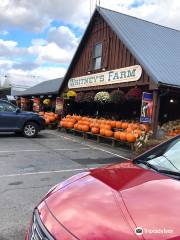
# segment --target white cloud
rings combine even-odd
[[[31,43],[33,44],[31,45],[35,45],[40,46],[38,45],[42,46],[40,45],[46,45],[47,44],[47,40],[46,40],[42,38],[38,38],[36,39],[32,39]]]
[[[47,62],[52,63],[59,63],[64,64],[69,63],[70,59],[71,60],[73,52],[65,50],[65,49],[59,47],[56,43],[52,42],[53,43],[48,43],[48,44],[43,46],[37,45],[32,46],[28,48],[29,53],[33,55],[37,55],[37,57],[36,62],[40,64]]]
[[[27,30],[33,31],[40,32],[44,29],[50,26],[51,22],[54,20],[59,20],[62,22],[69,23],[73,25],[81,28],[85,28],[90,16],[90,1],[91,3],[91,13],[94,9],[96,0],[47,0],[4,0],[0,2],[0,28],[1,26],[4,30],[4,26],[11,26],[24,28]],[[101,0],[101,6],[133,15],[141,18],[142,17],[149,20],[172,27],[180,29],[179,13],[180,9],[180,0],[125,0],[112,0],[114,1],[106,0]]]
[[[21,56],[25,55],[27,52],[28,51],[24,48],[20,48],[18,47],[18,43],[15,41],[9,41],[11,40],[7,41],[2,39],[0,39],[0,57],[10,57],[10,58],[18,56],[18,57]]]
[[[21,69],[10,69],[7,73],[7,75],[11,75],[11,76],[15,75],[24,76],[29,76],[33,77],[34,81],[39,81],[51,79],[62,77],[65,75],[66,69],[67,68],[59,67],[41,67],[43,66],[36,68],[30,71],[26,71]]]
[[[69,28],[65,26],[61,26],[57,28],[55,27],[50,28],[47,39],[49,42],[53,42],[60,46],[61,48],[70,49],[74,49],[78,44],[78,37],[77,39],[75,35]]]

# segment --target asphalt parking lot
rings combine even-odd
[[[22,137],[18,137],[13,134],[0,134],[0,221],[0,240],[23,240],[25,237],[25,233],[34,207],[44,195],[52,186],[77,173],[96,167],[111,163],[119,162],[124,158],[130,158],[132,153],[128,150],[124,150],[119,148],[112,149],[111,147],[100,144],[97,145],[94,141],[84,140],[80,137],[64,133],[58,132],[54,130],[48,130],[43,132],[35,139],[26,139]]]

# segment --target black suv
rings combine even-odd
[[[29,138],[36,137],[39,131],[45,128],[45,122],[43,118],[41,118],[38,114],[31,112],[24,112],[22,111],[14,105],[13,104],[3,100],[0,100],[0,132],[9,132],[22,133],[24,136]]]

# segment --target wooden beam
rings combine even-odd
[[[153,110],[152,121],[152,125],[153,137],[155,137],[156,139],[157,135],[158,124],[159,116],[160,100],[159,93],[158,95],[158,90],[154,90],[153,93]]]

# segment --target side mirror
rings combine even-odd
[[[16,110],[16,114],[20,113],[20,109],[18,107]]]

